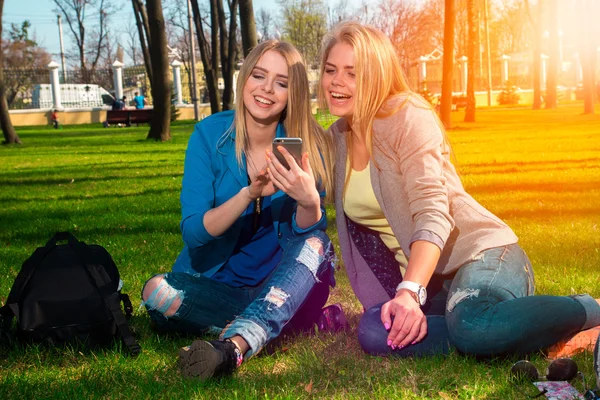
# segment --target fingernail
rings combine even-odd
[[[413,345],[418,342],[414,341],[410,344]]]
[[[404,345],[400,345],[399,344],[398,349],[400,349],[404,348]]]
[[[388,330],[390,329],[390,324],[386,322],[384,325],[385,329]]]
[[[392,344],[391,348],[394,350],[396,349],[396,345]]]
[[[391,340],[388,340],[387,343],[388,346],[391,346],[392,342]]]

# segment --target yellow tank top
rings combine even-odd
[[[407,260],[397,240],[392,231],[388,221],[383,214],[382,210],[376,198],[371,184],[370,175],[370,162],[365,169],[361,171],[352,170],[348,183],[345,195],[343,198],[343,208],[346,216],[354,222],[366,227],[379,233],[381,238],[384,243],[395,255],[396,259],[403,268],[407,265]],[[350,167],[348,162],[347,171]]]

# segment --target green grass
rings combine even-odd
[[[36,127],[19,130],[24,146],[0,147],[0,298],[3,302],[23,261],[56,231],[70,230],[83,241],[104,245],[116,261],[136,310],[131,323],[144,350],[137,359],[129,359],[116,348],[94,352],[65,349],[26,348],[0,353],[0,398],[108,398],[139,399],[156,398],[286,398],[398,398],[515,399],[524,397],[507,381],[507,373],[514,359],[495,359],[484,362],[456,354],[416,360],[388,359],[363,355],[354,332],[335,334],[318,333],[285,340],[274,354],[261,354],[245,364],[233,378],[203,383],[181,379],[175,366],[178,347],[188,344],[192,338],[160,336],[150,331],[147,313],[138,309],[141,286],[154,273],[168,271],[181,248],[179,196],[185,147],[193,125],[183,122],[173,127],[173,140],[165,144],[145,141],[147,128],[105,129],[95,126],[67,127],[61,131]],[[566,294],[585,292],[600,298],[600,116],[579,116],[580,108],[569,107],[553,111],[493,110],[479,112],[477,124],[459,123],[462,113],[455,113],[456,125],[448,133],[465,187],[482,204],[508,222],[517,233],[536,270],[537,293]],[[362,309],[354,298],[342,268],[330,302],[342,302],[355,330]],[[592,359],[590,353],[575,357],[590,382],[592,375]],[[531,359],[542,371],[547,363],[538,354]],[[535,391],[532,385],[522,385],[521,390]],[[331,228],[329,232],[335,241],[338,237]],[[327,210],[332,220],[335,211]]]

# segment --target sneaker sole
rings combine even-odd
[[[596,344],[600,334],[600,325],[583,331],[576,334],[571,338],[565,341],[563,341],[552,346],[548,350],[548,358],[552,359],[557,358],[569,358],[576,354],[583,352],[594,352]]]
[[[203,380],[211,378],[214,376],[216,366],[218,366],[220,361],[221,355],[211,344],[205,341],[199,340],[193,342],[191,346],[180,349],[179,354],[179,366],[182,376],[189,378],[197,378]]]

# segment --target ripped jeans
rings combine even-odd
[[[401,349],[392,350],[387,344],[387,332],[383,326],[380,316],[382,303],[366,311],[359,324],[359,341],[364,350],[371,354],[392,354],[398,356],[418,356],[447,353],[452,346],[461,352],[481,356],[491,356],[510,353],[524,354],[542,350],[581,331],[600,324],[600,306],[590,295],[564,296],[534,296],[534,276],[529,260],[518,244],[513,244],[483,251],[472,261],[462,266],[451,280],[442,280],[434,276],[427,288],[430,297],[423,309],[427,318],[427,336],[420,342]]]
[[[220,338],[224,339],[239,335],[247,342],[250,348],[245,357],[258,353],[264,345],[285,331],[300,330],[311,328],[321,314],[321,310],[328,298],[330,285],[334,286],[333,267],[334,252],[328,236],[323,231],[315,231],[290,238],[279,263],[270,275],[257,286],[236,288],[200,275],[194,275],[178,272],[165,274],[162,281],[145,303],[148,313],[159,330],[189,333],[200,335],[220,332]],[[160,290],[182,299],[180,307],[174,315],[167,317],[163,314],[166,302]]]

